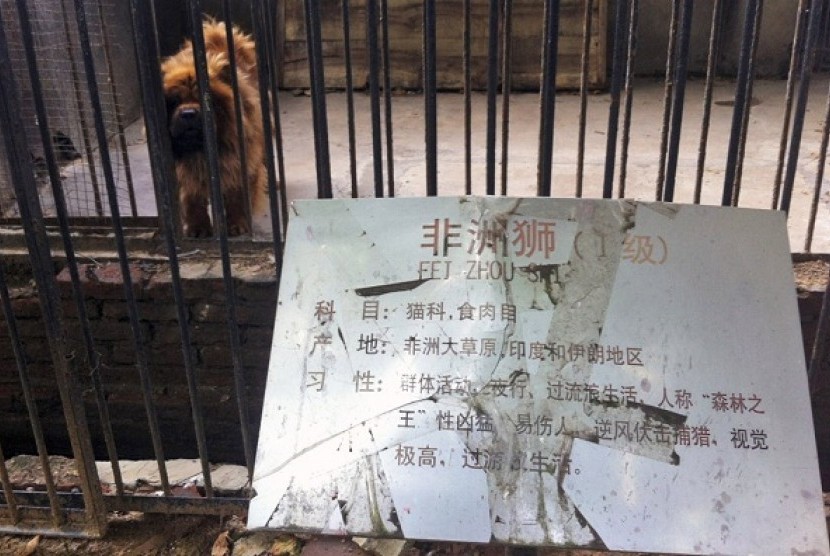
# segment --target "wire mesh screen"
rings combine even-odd
[[[60,173],[60,184],[70,217],[107,216],[111,213],[102,169],[100,148],[95,131],[95,121],[74,4],[71,0],[39,0],[28,2],[28,15],[31,25],[34,51],[46,110],[48,131]],[[130,148],[130,143],[141,142],[141,126],[128,127],[138,110],[122,97],[133,95],[127,82],[135,62],[124,64],[125,59],[133,60],[133,46],[129,33],[118,32],[116,25],[125,6],[113,0],[86,0],[84,4],[89,35],[89,46],[93,57],[108,151],[111,160],[118,207],[122,215],[137,216],[130,157],[140,156],[140,150]],[[22,108],[28,143],[41,202],[45,216],[54,216],[55,203],[45,157],[40,126],[35,109],[20,15],[13,1],[4,1],[0,4]],[[17,217],[16,203],[8,202],[13,196],[7,168],[0,167],[0,207],[3,217]]]

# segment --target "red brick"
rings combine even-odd
[[[87,264],[78,266],[79,276],[82,289],[86,296],[98,299],[124,299],[123,279],[119,263],[112,262],[101,265]],[[138,297],[142,296],[144,273],[138,264],[132,262],[129,266],[129,271],[133,286],[133,293]],[[56,277],[59,289],[64,295],[69,296],[72,292],[71,277],[67,266]]]

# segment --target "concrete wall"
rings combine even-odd
[[[766,77],[785,77],[787,71],[794,32],[798,2],[794,0],[767,0],[763,5],[761,32],[756,61],[756,75]],[[641,0],[638,39],[638,48],[635,63],[635,71],[641,75],[660,75],[664,73],[672,6],[672,2],[664,0]],[[737,69],[744,19],[746,0],[724,1],[724,17],[722,39],[718,64],[719,75],[733,75]],[[690,71],[696,74],[705,74],[714,0],[695,0],[690,51]]]

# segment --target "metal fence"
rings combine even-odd
[[[235,92],[232,114],[218,112],[216,95],[198,95],[205,169],[214,239],[183,238],[174,153],[160,67],[159,26],[152,0],[130,0],[131,29],[118,30],[132,37],[157,217],[137,221],[133,187],[119,188],[119,160],[130,166],[111,64],[96,51],[96,31],[106,27],[106,3],[82,0],[61,4],[59,23],[74,50],[67,53],[77,104],[85,106],[78,123],[94,191],[97,239],[77,235],[77,227],[90,223],[71,212],[61,174],[61,146],[53,139],[64,124],[54,122],[44,81],[45,55],[32,17],[34,1],[3,2],[0,25],[0,128],[3,132],[7,183],[13,186],[17,218],[4,221],[2,245],[24,254],[0,259],[0,287],[5,325],[17,366],[16,387],[20,389],[44,483],[29,491],[15,490],[5,463],[0,464],[0,531],[98,535],[106,531],[107,511],[130,510],[190,513],[245,512],[247,497],[225,497],[214,492],[202,383],[205,357],[195,352],[193,338],[196,331],[186,297],[187,279],[179,272],[183,257],[198,252],[216,261],[221,279],[221,314],[230,364],[241,457],[250,477],[254,466],[255,426],[261,408],[249,396],[252,370],[243,363],[239,292],[233,265],[235,255],[268,253],[277,282],[289,207],[293,160],[286,158],[280,78],[284,73],[281,22],[288,4],[262,0],[217,2],[215,17],[231,24],[234,14],[245,13],[255,45],[255,106],[244,105],[240,92],[244,60],[230,55],[229,87]],[[543,22],[536,56],[540,62],[537,112],[536,195],[585,196],[590,60],[598,45],[589,39],[597,28],[609,28],[608,101],[600,194],[607,199],[629,195],[638,28],[643,12],[639,0],[620,0],[609,6],[602,0],[547,0],[537,6]],[[339,25],[347,122],[346,154],[350,195],[393,196],[398,192],[396,138],[407,132],[393,129],[395,49],[389,23],[394,3],[382,0],[360,2],[362,21],[354,22],[357,3],[326,4],[305,0],[301,10],[307,60],[316,186],[307,196],[330,199],[336,192],[329,127],[326,53],[332,21]],[[476,159],[483,159],[483,194],[514,194],[509,172],[513,89],[513,1],[458,1],[462,16],[452,31],[460,35],[463,103],[463,188],[467,195],[478,191]],[[708,27],[692,202],[699,203],[712,188],[723,205],[739,205],[747,149],[764,3],[760,0],[743,2],[735,72],[719,72],[728,3],[718,0],[706,4]],[[820,122],[806,114],[812,78],[825,79],[830,8],[826,0],[802,0],[792,7],[794,26],[776,165],[769,182],[769,209],[790,212],[799,168],[810,166],[809,217],[803,222],[804,251],[811,251],[827,184],[824,175],[830,127],[830,94]],[[109,384],[101,377],[109,365],[91,321],[83,265],[104,245],[117,265],[123,285],[122,318],[134,358],[152,455],[156,462],[162,496],[140,496],[125,489],[121,476],[118,424],[112,413]],[[157,385],[159,372],[148,347],[148,330],[132,274],[137,250],[151,253],[169,269],[186,403],[193,431],[187,450],[199,458],[202,475],[198,498],[178,496],[168,477],[167,464],[171,442],[160,423]],[[267,185],[268,241],[228,239],[234,223],[229,222],[221,163],[227,137],[217,137],[217,117],[243,121],[243,110],[261,113],[264,181]],[[682,131],[690,125],[686,115],[693,16],[704,8],[691,0],[673,0],[665,31],[668,37],[659,132],[658,163],[652,200],[676,201]],[[8,279],[10,264],[27,266],[37,293],[42,334],[59,396],[61,418],[79,476],[77,492],[62,492],[54,482],[39,398]],[[421,100],[423,124],[424,196],[444,193],[439,178],[439,79],[438,2],[426,0],[416,4],[422,18]],[[554,166],[562,140],[556,136],[557,80],[562,13],[579,13],[578,114],[575,164],[567,182],[555,179]],[[371,140],[371,178],[362,182],[357,166],[358,143],[353,50],[358,29],[365,59]],[[709,178],[713,87],[725,78],[734,90],[734,104],[718,184]],[[474,148],[474,14],[486,21],[483,149]],[[189,0],[186,11],[192,34],[196,84],[201,92],[209,90],[212,76],[202,25],[205,9],[200,0]],[[813,380],[824,356],[830,315],[826,297],[810,369]],[[801,143],[806,125],[822,126],[814,160],[801,158]],[[103,494],[95,454],[110,461],[115,491]],[[67,303],[54,280],[59,267],[66,269],[70,294]],[[38,181],[49,182],[52,207],[45,211]],[[235,126],[237,146],[246,144],[245,128]],[[227,31],[224,38],[233,53],[239,37]],[[81,338],[77,353],[66,339],[74,332]],[[0,426],[0,463],[5,438]],[[159,234],[141,243],[148,230]]]

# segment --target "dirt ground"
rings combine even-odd
[[[127,514],[115,514],[111,516],[108,534],[102,539],[71,539],[13,536],[0,536],[0,556],[45,556],[75,554],[95,556],[200,556],[357,556],[373,554],[379,556],[591,556],[623,554],[615,552],[598,552],[586,550],[546,550],[530,551],[518,549],[509,550],[502,547],[477,546],[452,543],[407,543],[405,547],[390,550],[390,546],[365,545],[367,551],[348,539],[333,538],[281,536],[271,532],[248,532],[244,526],[244,520],[238,517],[169,516],[132,512]],[[825,515],[830,530],[830,493],[824,493]]]

